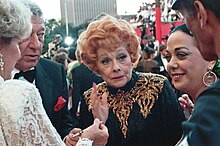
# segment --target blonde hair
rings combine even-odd
[[[132,63],[136,62],[138,58],[138,53],[140,49],[140,43],[137,35],[135,31],[131,25],[126,21],[122,19],[117,19],[109,15],[106,15],[101,18],[90,23],[86,31],[82,32],[77,42],[78,47],[81,53],[81,57],[84,63],[92,70],[97,73],[99,72],[96,65],[98,59],[97,56],[97,50],[101,48],[109,49],[113,51],[117,48],[121,46],[124,46],[128,51],[130,55]]]
[[[9,43],[12,38],[13,38],[21,40],[29,36],[31,32],[32,28],[31,19],[31,13],[29,9],[22,3],[17,0],[0,0],[0,38],[5,40],[9,40]]]

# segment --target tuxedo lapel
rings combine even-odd
[[[161,58],[161,54],[158,55],[156,60],[157,60],[160,66],[164,66],[164,65]]]
[[[42,99],[43,105],[46,111],[48,116],[51,117],[52,117],[53,111],[53,107],[51,106],[55,105],[53,103],[53,96],[51,90],[52,92],[52,86],[53,88],[52,84],[53,84],[52,82],[41,65],[40,62],[39,62],[36,67],[36,87],[38,88],[40,93],[41,93],[41,97]]]

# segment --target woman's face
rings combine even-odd
[[[126,83],[130,81],[132,73],[132,64],[131,60],[130,55],[125,47],[121,46],[113,51],[109,49],[99,49],[97,50],[98,60],[97,64],[98,72],[106,83],[110,86],[115,88],[119,88],[124,86]]]
[[[10,44],[2,44],[0,50],[0,52],[3,56],[4,66],[4,70],[2,73],[0,70],[0,75],[5,79],[10,79],[11,77],[11,73],[16,63],[19,59],[21,56],[20,50],[19,47],[19,43],[21,42],[15,39],[13,39]]]
[[[170,35],[170,36],[167,42],[168,50],[168,56],[169,60],[167,65],[168,71],[172,78],[172,83],[175,87],[177,89],[183,92],[190,94],[194,92],[202,89],[200,88],[204,88],[204,85],[202,81],[203,76],[207,70],[209,62],[205,61],[199,51],[194,41],[193,37],[190,36],[180,31],[177,31]]]

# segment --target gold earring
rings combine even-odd
[[[215,82],[217,81],[217,77],[215,73],[210,70],[206,72],[203,77],[203,82],[206,86],[210,86]]]

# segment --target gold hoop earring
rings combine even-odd
[[[2,73],[4,69],[4,65],[3,56],[0,52],[0,69]]]
[[[215,73],[210,70],[206,72],[203,77],[203,82],[206,86],[210,86],[217,81],[217,77]]]

